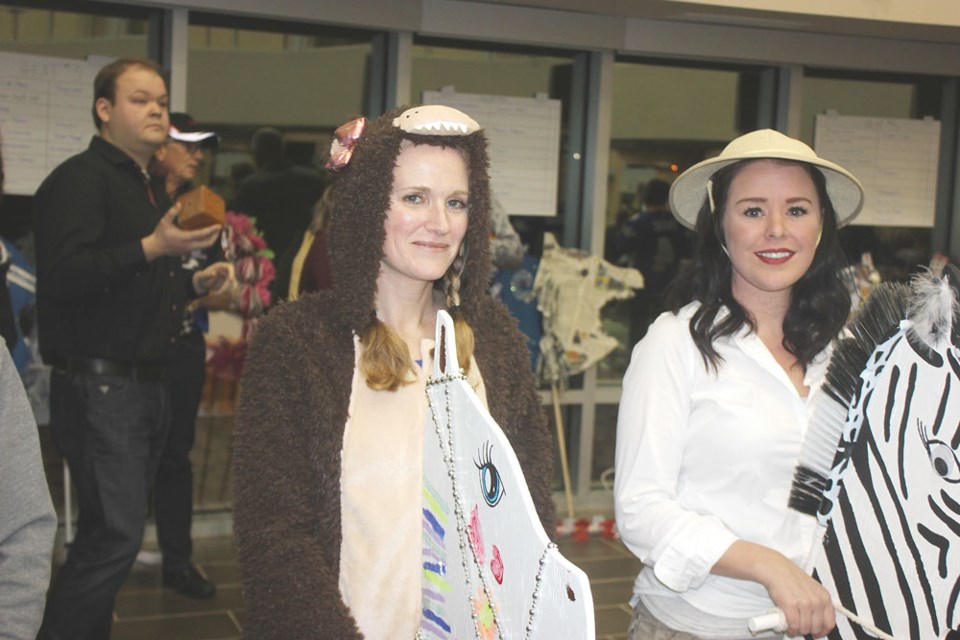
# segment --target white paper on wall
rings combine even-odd
[[[32,195],[43,180],[62,161],[86,149],[96,130],[92,120],[93,82],[97,72],[109,59],[101,57],[91,57],[85,60],[60,58],[7,52],[0,52],[0,127],[2,138],[6,193],[18,195]]]
[[[828,113],[816,116],[814,147],[818,155],[838,164],[853,173],[863,184],[866,196],[864,209],[852,224],[880,226],[932,227],[934,222],[940,140],[940,123],[932,119],[921,120],[844,116]]]
[[[557,212],[557,200],[560,136],[561,101],[542,97],[531,98],[459,93],[449,87],[439,91],[424,91],[422,97],[423,104],[441,104],[456,108],[468,114],[483,127],[489,142],[490,174],[491,188],[496,198],[504,207],[509,215],[555,216]]]

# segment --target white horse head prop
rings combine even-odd
[[[433,375],[427,382],[429,409],[424,439],[423,543],[422,620],[418,637],[427,640],[493,640],[574,638],[592,640],[595,636],[593,601],[586,574],[562,556],[543,530],[513,448],[467,381],[458,363],[452,318],[442,310],[438,314]]]

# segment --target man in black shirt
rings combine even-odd
[[[66,561],[51,588],[40,638],[109,639],[114,598],[139,551],[145,522],[148,494],[169,425],[167,364],[181,325],[184,305],[193,297],[231,284],[231,266],[221,262],[190,275],[180,268],[180,255],[211,245],[219,234],[219,225],[186,232],[175,225],[179,207],[172,206],[163,189],[152,189],[146,169],[155,150],[164,142],[169,129],[167,87],[160,68],[148,60],[118,60],[101,69],[94,82],[94,120],[99,131],[87,150],[58,166],[38,189],[34,202],[38,277],[37,304],[41,355],[54,369],[51,379],[51,431],[55,444],[68,462],[79,499],[78,529]]]

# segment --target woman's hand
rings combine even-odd
[[[732,545],[712,569],[715,574],[758,582],[765,587],[774,603],[784,614],[787,624],[786,634],[790,636],[810,635],[817,638],[823,637],[835,627],[835,614],[830,594],[824,587],[803,571],[800,567],[780,553],[770,548],[740,540]]]
[[[765,571],[769,576],[764,584],[772,600],[785,615],[787,623],[787,634],[791,636],[811,635],[817,638],[824,636],[830,632],[835,625],[835,614],[830,594],[823,586],[800,569],[795,563],[778,553],[771,551],[777,559],[772,559]]]

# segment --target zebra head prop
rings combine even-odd
[[[949,264],[942,277],[924,273],[909,285],[882,285],[852,328],[854,337],[844,340],[834,353],[823,396],[840,409],[839,443],[817,516],[826,531],[813,562],[813,575],[833,594],[835,602],[896,639],[960,640],[960,302],[960,270]],[[871,638],[876,636],[840,615],[831,638]]]
[[[460,371],[455,345],[453,320],[442,310],[438,314],[434,371],[427,383],[429,409],[424,432],[423,548],[422,609],[421,628],[417,637],[426,640],[448,640],[472,638],[479,640],[552,640],[564,637],[591,640],[595,637],[593,601],[586,574],[563,557],[543,530],[513,448]]]

